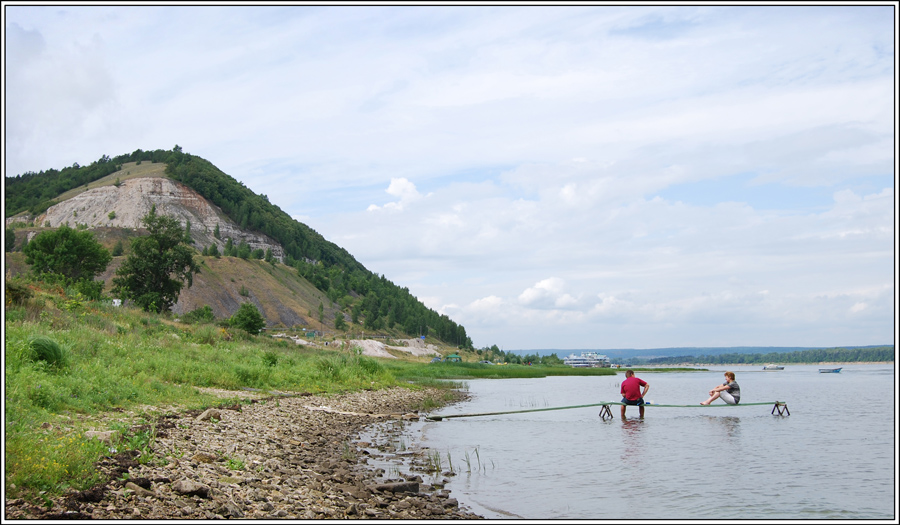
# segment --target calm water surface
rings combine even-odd
[[[458,501],[487,518],[565,519],[896,519],[895,382],[893,365],[846,365],[840,374],[819,374],[819,366],[789,365],[781,372],[762,372],[761,366],[728,368],[736,373],[744,403],[787,401],[791,416],[771,415],[771,406],[700,408],[646,407],[645,419],[640,421],[636,407],[629,407],[624,422],[615,406],[613,421],[598,418],[599,407],[465,418],[415,424],[410,430],[419,433],[422,445],[440,453],[445,463],[449,457],[455,473],[447,487]],[[624,375],[466,381],[473,400],[441,409],[443,415],[580,405],[619,400],[618,386]],[[651,387],[646,399],[662,404],[695,404],[705,399],[710,388],[723,382],[724,368],[713,368],[708,372],[638,373]]]

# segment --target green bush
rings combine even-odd
[[[213,325],[206,324],[206,325],[201,326],[194,330],[192,340],[200,344],[214,345],[220,340],[222,332],[220,328],[218,328]]]
[[[266,323],[256,306],[250,303],[242,303],[239,309],[231,318],[230,322],[231,326],[241,329],[251,334],[256,335],[265,327]]]
[[[42,361],[55,368],[64,368],[67,364],[67,360],[65,352],[62,346],[55,341],[47,337],[39,336],[30,340],[29,345],[31,360],[35,362]]]
[[[213,323],[215,319],[214,313],[209,305],[204,305],[204,306],[191,311],[181,316],[182,322],[193,324],[208,323]]]
[[[73,288],[87,299],[89,300],[98,301],[101,299],[102,292],[104,285],[104,281],[98,281],[83,279],[74,283]]]
[[[6,304],[22,305],[25,301],[33,296],[32,290],[19,279],[11,279],[6,281],[6,285],[5,289],[6,295]]]
[[[64,225],[55,230],[44,231],[35,236],[23,249],[26,263],[32,266],[32,272],[37,275],[57,274],[72,282],[84,279],[90,280],[105,271],[112,257],[108,251],[96,240],[92,232],[74,230]]]
[[[269,366],[276,366],[279,358],[279,353],[273,350],[268,350],[263,355],[263,361]]]

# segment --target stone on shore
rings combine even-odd
[[[415,493],[419,492],[419,482],[394,482],[392,483],[383,483],[374,486],[374,489],[383,492],[410,492]]]
[[[215,409],[208,409],[201,414],[197,417],[197,421],[207,421],[212,419],[221,420],[221,414],[219,410]]]
[[[202,498],[208,498],[210,487],[206,485],[187,479],[182,479],[175,482],[172,486],[173,490],[181,494],[193,496],[198,496]]]

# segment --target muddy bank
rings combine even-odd
[[[370,464],[370,456],[389,445],[389,433],[373,433],[386,442],[359,442],[360,433],[381,422],[419,419],[413,410],[427,397],[440,398],[445,392],[415,391],[399,388],[334,396],[271,397],[200,412],[171,413],[159,418],[151,427],[156,433],[152,448],[153,459],[145,464],[137,451],[113,451],[96,465],[109,478],[106,483],[84,491],[72,491],[52,502],[52,506],[35,505],[22,499],[6,500],[6,519],[323,519],[478,519],[482,518],[462,508],[434,476],[385,472]]]

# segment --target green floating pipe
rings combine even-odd
[[[510,411],[467,414],[459,414],[436,416],[438,415],[429,415],[425,417],[426,420],[439,421],[446,419],[466,417],[472,417],[498,415],[533,412],[572,409],[602,406],[613,405],[638,406],[636,405],[629,405],[619,402],[604,402],[600,403],[572,406],[533,409]],[[690,408],[732,407],[763,405],[785,405],[785,402],[775,401],[774,402],[742,403],[735,405],[724,404],[706,405],[695,404],[691,405],[648,404],[642,405],[646,407],[667,407]]]

